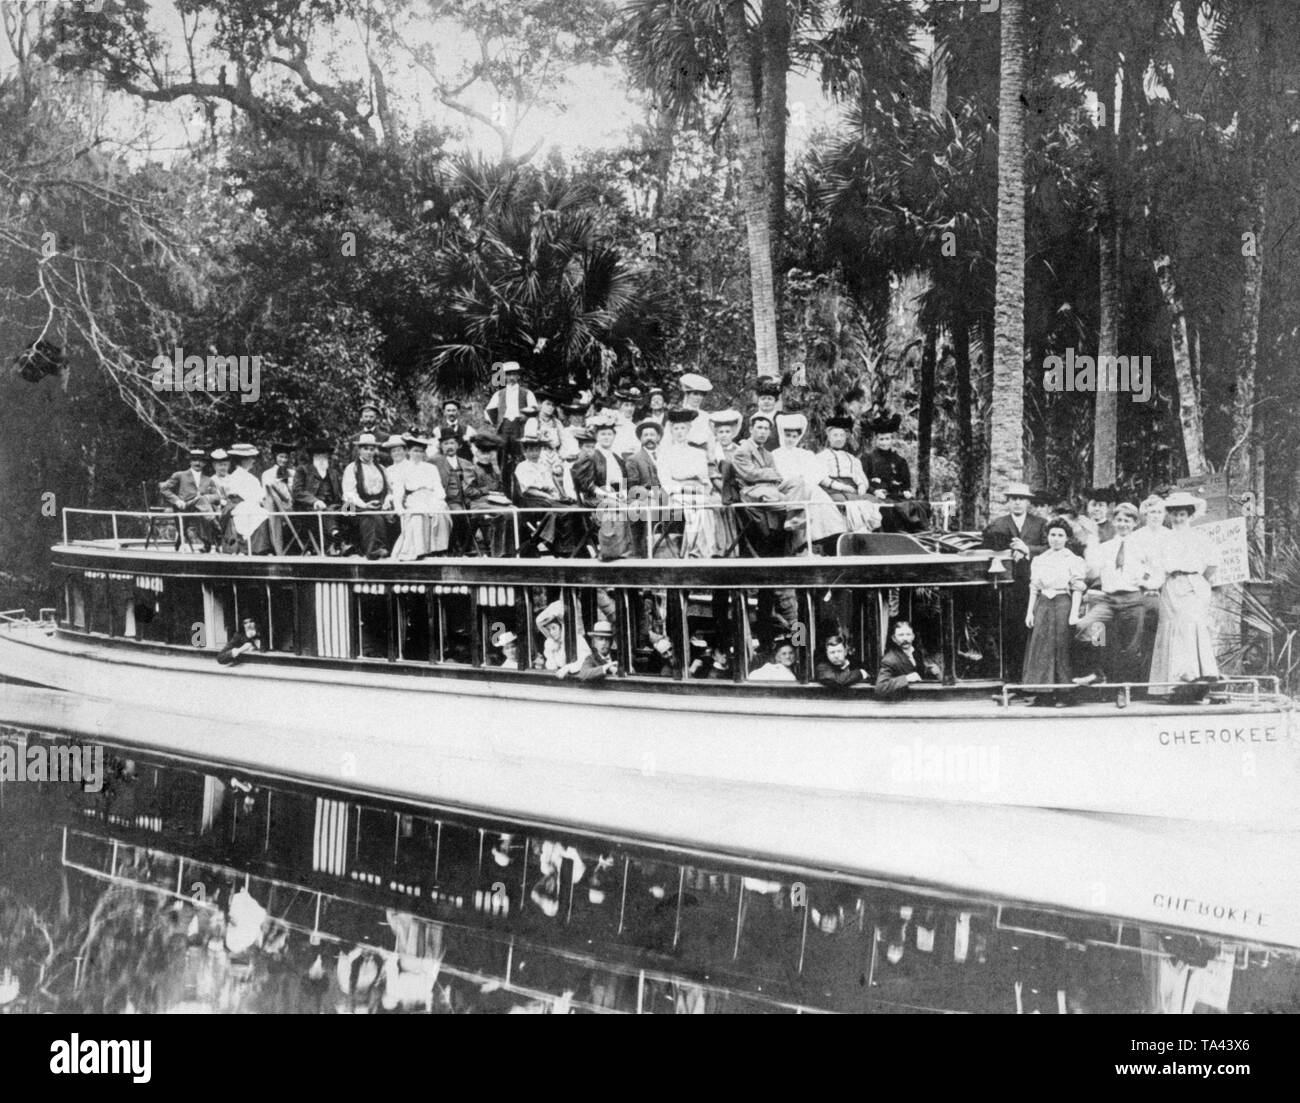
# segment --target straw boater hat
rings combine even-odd
[[[713,391],[713,385],[706,377],[697,373],[689,372],[679,376],[679,387],[684,392],[690,392],[707,393]]]
[[[609,622],[602,620],[598,620],[588,631],[586,635],[594,637],[607,637],[612,638],[614,634],[612,626]]]
[[[191,448],[187,450],[187,458],[191,460],[205,460],[209,457],[207,451],[201,448]]]
[[[374,446],[378,447],[380,443],[377,438],[373,433],[363,432],[358,437],[355,443],[356,447]]]
[[[229,448],[228,452],[231,457],[240,458],[258,458],[260,454],[259,450],[250,444],[246,443],[236,443]]]
[[[1203,514],[1207,508],[1207,503],[1205,499],[1182,490],[1178,490],[1166,497],[1164,503],[1166,511],[1179,510],[1190,510],[1194,517]]]
[[[729,409],[710,413],[708,416],[710,423],[719,425],[734,424],[739,424],[742,419],[742,415],[737,411],[733,409]]]
[[[397,447],[406,447],[408,442],[409,437],[404,437],[394,433],[389,435],[389,437],[382,443],[381,447],[387,450]]]
[[[220,448],[216,448],[210,454],[210,458],[214,461],[218,462],[228,460],[229,456],[226,450]]]
[[[1140,520],[1140,512],[1134,504],[1127,502],[1123,502],[1115,506],[1113,512],[1113,516],[1126,515],[1136,522]]]
[[[503,374],[516,374],[521,372],[521,365],[516,361],[508,361],[501,364],[501,370]]]
[[[1004,498],[1009,499],[1015,497],[1031,500],[1034,498],[1034,493],[1026,483],[1022,482],[1014,482],[1009,483],[1004,493]]]
[[[535,430],[524,433],[519,442],[523,447],[534,446],[541,446],[545,443]]]
[[[503,630],[492,637],[491,642],[493,646],[502,647],[510,643],[516,642],[517,638],[516,634],[509,630]]]
[[[635,428],[635,433],[638,440],[640,440],[645,430],[650,429],[654,429],[659,436],[662,436],[662,427],[658,421],[651,419],[647,419],[637,424]]]
[[[427,437],[414,434],[408,434],[403,439],[408,450],[415,449],[428,451],[433,443],[431,439]]]

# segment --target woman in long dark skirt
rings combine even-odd
[[[1069,522],[1056,517],[1047,525],[1048,550],[1035,557],[1031,563],[1029,604],[1024,622],[1032,630],[1023,667],[1022,682],[1029,685],[1068,684],[1071,678],[1070,651],[1073,627],[1079,619],[1081,597],[1086,578],[1086,565],[1083,559],[1068,550],[1066,545],[1072,534]]]

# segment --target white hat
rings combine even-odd
[[[708,416],[710,423],[715,424],[738,424],[742,419],[742,415],[737,411],[733,409],[728,409],[711,413]]]
[[[1010,482],[1004,493],[1005,498],[1017,497],[1029,499],[1033,499],[1035,495],[1026,482]]]
[[[380,443],[377,438],[373,433],[363,432],[358,437],[355,443],[357,447],[371,446],[378,447]]]
[[[557,601],[551,603],[540,612],[535,619],[538,628],[543,629],[547,624],[557,621],[562,622],[565,618],[565,610],[562,601]]]
[[[388,439],[381,443],[381,447],[387,450],[396,447],[407,447],[407,439],[394,433],[389,435]]]
[[[238,443],[231,446],[228,451],[228,455],[239,458],[257,458],[260,454],[259,450],[255,447],[246,443]]]
[[[210,456],[211,459],[218,462],[228,460],[229,456],[226,450],[219,448],[213,450]]]
[[[506,361],[501,366],[501,371],[504,373],[514,373],[522,371],[521,366],[517,361]]]
[[[782,413],[777,415],[776,422],[778,431],[782,433],[788,430],[795,430],[802,435],[807,431],[808,421],[806,415],[799,413]]]
[[[679,386],[683,392],[690,391],[705,393],[713,391],[713,384],[704,376],[697,373],[688,372],[679,377]]]
[[[504,630],[493,636],[491,641],[494,646],[501,647],[516,641],[518,637],[512,631]]]
[[[1205,499],[1183,490],[1178,490],[1166,497],[1164,501],[1165,510],[1188,509],[1193,510],[1193,516],[1198,517],[1206,511],[1207,503]]]
[[[598,619],[588,631],[586,635],[593,636],[599,636],[612,637],[614,633],[612,625],[607,621]]]

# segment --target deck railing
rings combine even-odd
[[[684,522],[692,511],[726,512],[737,520],[734,532],[743,531],[744,523],[735,511],[769,510],[787,513],[806,510],[814,506],[825,507],[828,502],[803,499],[771,502],[722,503],[663,496],[639,498],[626,496],[611,506],[588,507],[576,504],[545,506],[490,505],[477,508],[459,509],[447,507],[431,510],[353,510],[265,511],[268,518],[293,522],[300,542],[304,521],[308,521],[320,552],[328,547],[326,521],[351,522],[366,516],[384,516],[399,519],[409,516],[428,516],[486,521],[508,515],[516,549],[522,546],[521,520],[550,515],[583,515],[598,523],[611,515],[629,524],[647,526],[649,551],[671,543],[662,540],[666,526]],[[62,520],[64,545],[88,544],[100,546],[106,543],[116,549],[154,542],[184,543],[185,525],[198,522],[217,523],[217,513],[157,509],[138,511],[65,508]],[[955,511],[955,502],[929,502],[939,532],[946,532]],[[101,535],[88,537],[76,531],[80,520],[98,518]],[[163,525],[172,530],[165,536],[155,533]],[[806,553],[812,555],[812,542],[805,542]],[[885,507],[899,503],[878,502]],[[123,535],[133,527],[135,534]]]
[[[1084,686],[1074,683],[1005,683],[1000,692],[1000,704],[1009,706],[1014,695],[1040,695],[1067,691],[1093,693],[1100,691],[1116,693],[1116,707],[1123,708],[1132,703],[1134,691],[1144,691],[1149,695],[1151,690],[1188,691],[1204,687],[1204,695],[1227,701],[1257,703],[1283,699],[1278,676],[1272,675],[1227,675],[1205,682],[1169,681],[1134,682],[1103,682]]]

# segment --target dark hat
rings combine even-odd
[[[825,423],[825,429],[841,429],[852,433],[854,425],[853,418],[846,416],[836,416],[828,419]]]
[[[271,456],[283,452],[292,455],[296,450],[296,446],[292,444],[281,441],[275,441],[270,443],[268,447]]]
[[[590,404],[586,402],[576,401],[565,402],[562,408],[568,415],[577,414],[581,415],[585,414],[588,409]]]
[[[763,377],[758,380],[754,389],[757,395],[773,396],[778,397],[782,394],[782,385],[780,380],[769,377]]]
[[[647,419],[637,424],[635,428],[635,433],[638,440],[642,437],[643,432],[647,429],[654,429],[661,437],[663,433],[663,429],[659,422],[653,419]]]
[[[309,455],[330,454],[334,453],[334,446],[330,441],[324,438],[317,438],[307,442],[303,447],[303,451]]]
[[[694,422],[699,412],[695,410],[690,410],[678,407],[668,410],[665,416],[668,423],[690,423]]]
[[[630,402],[635,403],[639,401],[641,397],[641,393],[638,387],[632,386],[616,392],[615,397],[620,402]]]
[[[484,430],[475,434],[469,441],[471,445],[485,451],[491,451],[500,449],[504,443],[501,437],[495,433],[488,430]]]
[[[377,416],[381,413],[381,409],[375,402],[368,401],[361,404],[358,412],[361,413],[368,409],[373,410]]]
[[[901,425],[901,415],[881,413],[872,418],[864,420],[864,426],[870,433],[895,433]]]
[[[461,408],[462,404],[459,400],[452,398],[448,398],[443,401],[441,405],[441,409],[444,410],[450,405],[455,405],[458,409]]]
[[[549,401],[558,405],[560,401],[559,396],[551,389],[542,388],[540,389],[535,389],[533,393],[537,402]]]
[[[579,443],[594,443],[595,439],[595,434],[591,429],[584,426],[580,426],[570,430],[572,437]]]

